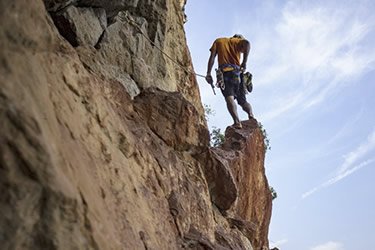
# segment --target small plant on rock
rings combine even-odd
[[[270,188],[270,193],[271,191],[272,200],[276,199],[277,197],[277,193],[273,187],[271,185]]]
[[[214,116],[216,114],[215,110],[212,109],[210,105],[204,104],[203,104],[205,116],[206,120],[209,121],[210,116]]]
[[[211,137],[210,143],[212,147],[216,147],[220,145],[225,141],[225,137],[223,133],[222,135],[220,128],[212,127],[213,128],[211,133],[210,134],[210,139]]]
[[[225,141],[225,137],[223,133],[221,133],[221,129],[214,126],[213,125],[212,130],[210,133],[210,144],[212,147],[216,147],[220,145]],[[214,116],[216,112],[212,109],[210,105],[204,104],[203,107],[204,107],[205,117],[208,122],[210,117],[210,116]]]
[[[267,152],[267,150],[271,150],[270,143],[270,138],[269,140],[267,132],[263,125],[259,122],[258,123],[259,129],[260,129],[264,137],[264,142],[265,152]]]

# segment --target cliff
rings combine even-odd
[[[209,136],[195,76],[189,73],[193,69],[183,27],[185,17],[182,9],[186,1],[170,0],[135,0],[129,1],[71,0],[0,1],[0,72],[1,78],[0,101],[0,187],[2,191],[0,198],[0,249],[260,249],[268,244],[267,236],[272,203],[264,168],[264,149],[263,138],[255,120],[245,121],[243,130],[227,129],[226,142],[218,148],[209,148]]]

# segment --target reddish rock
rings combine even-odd
[[[228,127],[225,133],[226,141],[220,147],[213,149],[220,155],[228,161],[238,188],[238,198],[227,214],[232,214],[246,221],[249,221],[258,226],[255,231],[251,230],[247,230],[246,234],[249,238],[255,250],[268,245],[268,229],[270,221],[272,209],[272,198],[267,179],[265,175],[264,160],[265,153],[264,144],[264,138],[255,119],[243,122],[243,129],[236,129],[232,127]]]
[[[255,119],[243,122],[243,129],[237,129],[233,127],[228,127],[225,133],[225,142],[218,147],[212,148],[198,157],[202,165],[208,184],[212,201],[217,207],[223,211],[231,225],[237,228],[247,236],[255,249],[259,249],[264,246],[268,247],[268,227],[270,222],[272,207],[272,199],[264,169],[264,139],[262,134]]]
[[[228,161],[219,154],[214,150],[208,149],[207,151],[197,156],[197,158],[200,162],[202,166],[205,176],[207,180],[212,202],[221,210],[224,211],[228,210],[236,200],[238,196],[238,190]]]

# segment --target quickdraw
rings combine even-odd
[[[215,69],[216,73],[216,78],[217,80],[216,87],[221,88],[223,90],[225,89],[225,85],[224,81],[223,74],[222,70],[219,68],[220,69]]]

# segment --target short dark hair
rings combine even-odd
[[[239,34],[235,34],[234,36],[233,34],[233,38],[239,38],[244,39],[243,35]]]

